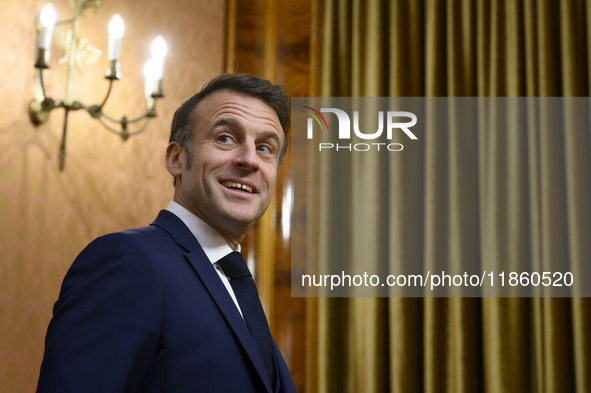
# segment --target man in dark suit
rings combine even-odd
[[[266,210],[272,197],[277,171],[285,153],[289,123],[288,97],[281,87],[248,75],[226,74],[213,79],[198,93],[184,102],[175,113],[165,160],[167,169],[174,178],[174,198],[167,210],[163,210],[149,227],[130,230],[99,237],[81,252],[66,275],[48,330],[37,392],[160,392],[296,392],[287,367],[269,332],[253,281],[240,254],[240,241]]]

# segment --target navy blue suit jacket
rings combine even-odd
[[[98,392],[105,393],[128,392],[264,392],[273,393],[255,344],[243,319],[211,263],[191,232],[177,216],[162,210],[156,220],[148,227],[125,231],[100,237],[87,246],[76,259],[65,277],[46,336],[45,350],[37,392]],[[278,376],[276,392],[295,393],[293,381],[277,346],[273,343]]]

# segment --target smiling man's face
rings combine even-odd
[[[276,112],[262,100],[227,90],[221,90],[212,93],[203,99],[195,109],[196,120],[193,125],[192,158],[190,167],[188,157],[180,158],[181,166],[175,196],[175,200],[202,219],[224,236],[234,237],[240,232],[243,236],[265,212],[272,197],[278,169],[279,158],[285,137]]]

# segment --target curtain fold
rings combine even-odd
[[[509,270],[549,270],[559,261],[568,261],[575,276],[591,279],[591,137],[588,124],[563,124],[561,134],[552,125],[564,119],[549,118],[544,109],[525,111],[518,106],[503,109],[506,120],[480,118],[477,111],[462,114],[479,125],[475,136],[460,129],[452,115],[443,132],[427,134],[412,151],[375,158],[353,157],[349,160],[331,152],[322,155],[310,186],[311,211],[320,212],[313,224],[310,251],[320,261],[335,252],[351,265],[389,261],[391,271],[402,262],[415,261],[435,270],[441,266],[466,266],[477,261],[484,266],[502,263]],[[487,2],[430,0],[324,0],[322,43],[321,96],[459,97],[521,97],[588,96],[591,70],[591,2],[580,0],[492,0]],[[318,298],[318,392],[591,392],[591,298]],[[335,225],[353,227],[346,240],[330,237]],[[353,207],[362,200],[373,207],[370,215],[361,214]],[[564,112],[582,110],[565,104]],[[510,132],[523,123],[523,132]],[[501,120],[512,126],[503,131]]]

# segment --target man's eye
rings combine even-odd
[[[258,147],[257,145],[257,150],[266,153],[271,153],[271,149],[267,146],[263,145],[259,145]]]
[[[218,137],[218,141],[222,142],[220,143],[225,143],[230,142],[230,138],[228,136],[224,135]]]

